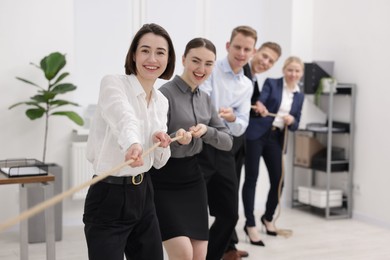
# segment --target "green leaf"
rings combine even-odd
[[[15,78],[17,79],[24,82],[28,84],[30,84],[37,87],[41,89],[43,89],[43,88],[36,84],[28,80],[18,77]]]
[[[42,70],[42,68],[36,64],[32,62],[30,62],[30,65],[34,66],[39,69]]]
[[[44,98],[46,97],[42,94],[43,95],[36,95],[32,97],[31,98],[31,99],[36,101],[40,103],[45,103],[48,101]]]
[[[65,72],[61,74],[54,83],[50,85],[49,89],[54,86],[59,82],[69,75],[69,73],[67,72]]]
[[[51,91],[46,91],[44,92],[44,96],[47,104],[49,101],[50,100],[54,99],[56,95],[57,94]]]
[[[50,91],[41,91],[42,94],[36,95],[32,97],[31,98],[31,99],[41,103],[49,103],[49,101],[55,98],[56,95],[57,94]]]
[[[54,112],[50,115],[58,115],[67,116],[67,117],[78,125],[82,126],[84,123],[83,119],[76,113],[72,111],[61,111],[57,112]]]
[[[64,55],[58,52],[54,52],[43,58],[40,63],[41,68],[43,71],[47,80],[52,80],[58,73],[66,64],[66,60]]]
[[[44,108],[40,106],[38,102],[26,101],[24,102],[19,102],[10,106],[8,109],[11,109],[15,107],[23,104],[28,105],[35,106],[39,108],[43,108],[42,109]]]
[[[22,104],[25,104],[27,102],[20,102],[16,103],[10,106],[8,109],[11,109]]]
[[[54,100],[49,103],[51,106],[55,106],[57,107],[65,105],[67,105],[80,106],[76,103],[65,100]]]
[[[60,94],[75,90],[77,87],[74,85],[70,83],[63,83],[65,84],[60,84],[53,88],[51,91],[52,92],[56,94]]]
[[[38,108],[34,109],[28,109],[26,112],[27,117],[28,117],[32,120],[42,117],[45,112],[45,109],[41,108]]]

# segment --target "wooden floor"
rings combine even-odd
[[[331,259],[376,260],[390,260],[390,230],[372,225],[352,219],[330,220],[296,209],[283,208],[281,216],[277,223],[277,227],[292,229],[294,234],[289,238],[267,236],[262,232],[262,237],[266,247],[251,246],[246,240],[243,231],[243,217],[241,217],[237,226],[237,230],[240,240],[237,248],[249,251],[248,260],[268,259],[279,260]],[[56,242],[56,260],[80,260],[87,259],[87,250],[81,221],[82,213],[82,203],[77,203],[70,206],[64,207],[64,221],[63,240]],[[14,228],[9,231],[0,233],[0,260],[6,260],[19,259],[18,231]],[[46,259],[45,252],[45,244],[29,244],[29,260],[41,260]]]

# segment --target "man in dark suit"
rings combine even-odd
[[[257,75],[267,71],[276,63],[281,55],[281,48],[278,43],[270,42],[264,42],[261,46],[256,52],[250,61],[243,67],[244,75],[252,81],[253,85],[253,93],[251,99],[251,104],[255,104],[258,99],[260,95],[260,90],[259,85],[262,86],[262,83],[258,84]],[[238,148],[235,155],[236,167],[236,172],[238,181],[240,181],[241,175],[242,166],[244,162],[245,154],[245,140],[242,146]],[[236,250],[236,245],[238,241],[237,233],[234,231],[227,249],[226,253]],[[256,245],[257,244],[261,245],[260,237],[254,240],[250,240]],[[250,112],[250,116],[260,116],[251,109]]]

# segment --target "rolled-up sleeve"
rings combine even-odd
[[[156,131],[161,131],[166,133],[167,131],[167,118],[168,110],[169,106],[168,101],[165,97],[160,91],[156,91],[156,95],[157,97],[155,105],[157,117],[155,121],[156,122],[158,122],[156,126],[157,127]],[[154,152],[154,156],[153,167],[157,168],[158,169],[164,166],[170,157],[171,155],[171,150],[169,146],[167,148],[157,147]]]

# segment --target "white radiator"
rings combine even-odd
[[[93,170],[92,165],[86,158],[86,154],[85,154],[87,142],[72,142],[71,149],[71,187],[74,187],[88,181],[92,178],[93,174]],[[89,186],[73,194],[72,199],[85,199]]]

